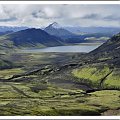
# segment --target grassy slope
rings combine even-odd
[[[88,94],[84,94],[84,91],[73,83],[70,84],[71,80],[79,80],[74,77],[68,72],[67,76],[65,76],[65,75],[67,71],[65,69],[61,72],[49,73],[51,74],[46,76],[38,73],[32,75],[16,78],[9,82],[1,82],[0,87],[0,104],[1,108],[0,111],[0,115],[100,115],[104,113],[105,110],[110,116],[110,114],[106,111],[109,110],[115,110],[119,109],[119,97],[120,91],[114,90],[100,91]],[[23,64],[26,65],[15,69],[3,70],[0,71],[0,73],[4,74],[6,76],[1,76],[1,78],[11,76],[16,74],[20,74],[24,72],[24,70],[28,70],[32,68],[36,68],[37,64],[45,63],[45,69],[41,72],[45,72],[49,70],[47,66],[52,63],[56,62],[56,60],[58,64],[62,59],[64,61],[61,63],[65,63],[66,59],[66,57],[68,61],[73,59],[73,60],[75,60],[75,56],[74,59],[73,58],[74,54],[73,55],[69,54],[64,55],[55,53],[48,54],[44,55],[45,54],[29,54],[28,57],[26,54],[20,54],[22,55],[16,57],[16,64]],[[105,74],[106,73],[110,70],[107,65],[103,67],[101,67],[98,65],[92,65],[92,67],[90,66],[86,66],[85,70],[86,72],[89,67],[89,72],[88,77],[92,71],[92,75],[94,70],[100,69],[94,76],[95,77],[92,76],[94,82],[96,81],[97,83],[96,77],[97,79],[96,75],[100,78],[102,77],[101,73],[99,76],[100,71]],[[117,114],[118,115],[120,114],[118,111],[115,113],[110,113],[113,115]],[[12,60],[15,57],[13,54],[13,58],[9,58]],[[27,60],[27,56],[29,59],[30,60]],[[76,55],[78,59],[78,55],[76,54]],[[46,61],[50,61],[48,62],[46,64]],[[37,66],[38,69],[40,67],[38,66]],[[82,69],[84,70],[84,66]],[[72,71],[76,71],[76,68],[75,70]],[[84,74],[83,77],[85,77]],[[21,59],[18,58],[20,57]],[[29,69],[27,68],[30,67]],[[54,84],[53,82],[54,79]],[[22,59],[22,63],[21,62]]]
[[[6,71],[0,71],[3,73],[7,75],[7,76],[21,73],[21,70],[28,70],[32,68],[37,68],[41,67],[41,64],[45,64],[44,67],[45,69],[32,75],[20,77],[6,82],[1,82],[0,87],[0,114],[3,115],[107,115],[120,115],[119,108],[120,104],[119,99],[120,91],[117,89],[120,89],[119,82],[120,80],[119,67],[112,67],[107,64],[103,63],[87,64],[81,67],[71,68],[70,66],[66,67],[60,71],[59,69],[57,72],[53,71],[48,72],[50,69],[47,68],[48,64],[51,64],[50,68],[61,62],[61,64],[68,64],[68,60],[74,63],[76,59],[78,62],[78,55],[74,56],[68,55],[67,54],[63,56],[58,54],[45,54],[47,55],[39,54],[41,55],[35,54],[30,54],[28,55],[24,54],[18,55],[15,54],[7,58],[11,60],[16,60],[15,65],[22,65],[22,69],[21,68],[17,70],[11,69],[9,73],[6,69]],[[90,83],[94,87],[100,87],[100,80],[104,78],[103,84],[103,88],[109,89],[113,88],[117,90],[104,90],[98,91],[91,93],[86,94],[80,86],[76,86],[75,81],[81,81],[85,83]],[[103,57],[104,58],[99,57],[100,60],[109,57],[108,55]],[[111,109],[113,112],[108,113]],[[46,71],[48,74],[45,75]],[[110,74],[106,76],[109,72]]]
[[[1,107],[0,111],[0,115],[99,115],[103,112],[109,109],[118,109],[119,107],[119,96],[120,92],[118,91],[101,91],[89,94],[88,96],[82,94],[80,90],[74,90],[64,89],[47,84],[47,89],[41,90],[37,93],[31,91],[31,86],[35,86],[35,84],[16,83],[14,82],[12,83],[2,83],[0,89],[0,103]],[[27,95],[31,97],[32,98],[28,98],[22,94],[21,90]],[[13,88],[12,86],[13,86],[19,89],[19,91]],[[104,101],[103,99],[104,96]]]
[[[9,69],[1,70],[0,73],[0,79],[7,79],[11,77],[16,74],[20,74],[24,72],[26,72],[20,68],[12,68],[14,69]]]
[[[83,66],[82,68],[74,70],[73,73],[76,77],[83,78],[84,79],[88,79],[96,83],[96,82],[100,82],[98,81],[110,72],[110,70],[108,66],[102,66],[102,68],[99,64],[99,66],[91,65],[87,65],[89,66]]]
[[[104,83],[105,85],[105,87],[112,88],[116,87],[114,88],[119,89],[120,89],[120,69],[118,68],[114,69],[114,70],[106,79]]]
[[[100,85],[100,80],[106,76],[106,75],[110,73],[112,69],[110,69],[107,65],[97,64],[93,64],[95,65],[91,65],[83,66],[83,67],[78,69],[78,68],[72,71],[72,73],[75,77],[80,78],[79,81],[83,80],[84,78],[84,82],[86,80],[87,82],[87,80],[91,82],[95,85]],[[120,84],[120,79],[119,68],[115,69],[113,69],[113,72],[105,78],[103,85],[104,88],[114,88],[118,89],[116,88],[120,89],[120,85],[119,82]]]
[[[81,67],[83,68],[77,68],[77,69],[72,71],[73,76],[79,78],[79,81],[84,80],[88,81],[94,84],[100,85],[102,81],[102,87],[106,89],[120,89],[120,72],[119,74],[120,66],[120,33],[116,35],[115,35],[105,43],[93,51],[86,55],[83,59],[84,62],[85,60],[87,64],[83,66]]]

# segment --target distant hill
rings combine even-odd
[[[67,38],[75,35],[71,32],[65,29],[58,24],[58,23],[55,22],[51,24],[44,29],[44,31],[45,31],[50,34],[56,36],[63,38]]]
[[[90,33],[88,34],[95,33],[100,33],[104,34],[102,33],[106,34],[111,35],[111,36],[118,33],[120,31],[120,27],[76,27],[72,26],[74,27],[64,27],[64,29],[66,29],[70,31],[71,32],[80,34],[78,33]]]
[[[92,41],[87,41],[94,37],[95,38],[96,38],[96,40],[99,39],[104,38],[102,37],[106,38],[110,38],[115,34],[117,34],[120,30],[120,28],[116,27],[64,27],[64,28],[73,33],[77,35],[70,38],[66,38],[65,41],[69,43],[72,43],[77,42],[75,43],[84,42],[90,42]],[[104,40],[101,40],[101,42],[105,42],[107,40],[102,39]],[[97,42],[95,40],[94,38],[94,41],[92,42]]]
[[[28,27],[17,27],[5,26],[0,26],[0,33],[6,32],[9,31],[17,32],[18,31],[28,29]]]
[[[60,39],[54,36],[50,35],[44,31],[40,29],[31,28],[31,29],[22,30],[20,31],[5,35],[1,36],[0,39],[0,46],[9,48],[18,47],[37,47],[35,46],[42,47],[48,47],[55,46],[64,45],[58,40]]]
[[[113,35],[101,33],[87,33],[85,34],[78,35],[68,38],[64,39],[64,42],[67,43],[75,43],[88,42],[88,43],[91,42],[98,42],[98,41],[103,43],[106,42],[107,39],[103,39],[105,38],[109,38]],[[93,40],[90,38],[95,38]]]
[[[73,34],[73,33],[69,31],[69,29],[66,30],[65,28],[60,26],[58,23],[55,22],[51,24],[44,29],[46,32],[50,34],[61,38],[61,42],[63,42],[68,44],[71,43],[69,44],[73,43],[77,43],[88,42],[92,42],[90,41],[95,42],[99,42],[94,40],[95,41],[90,40],[92,41],[85,40],[86,38],[90,39],[88,38],[95,37],[96,39],[99,38],[104,37],[108,37],[113,36],[111,34],[101,33],[93,33],[79,34],[75,33],[77,34]],[[102,43],[106,41],[104,40],[99,41],[102,42]]]
[[[12,31],[6,31],[4,32],[0,32],[0,36],[3,35],[8,34],[14,32]]]

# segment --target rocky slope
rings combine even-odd
[[[110,39],[99,47],[93,51],[86,55],[86,58],[94,60],[110,62],[110,63],[115,65],[120,66],[120,33],[119,33],[115,35]]]
[[[73,75],[80,79],[78,80],[81,81],[85,83],[91,84],[96,89],[115,89],[120,90],[120,56],[120,33],[119,33],[115,35],[105,43],[96,49],[89,53],[84,56],[80,61],[81,64],[81,62],[85,63],[81,66],[83,67],[78,67],[77,69],[72,71]]]

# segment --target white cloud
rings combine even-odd
[[[63,25],[67,25],[88,26],[120,26],[120,15],[119,13],[120,9],[120,5],[86,5],[88,4],[80,5],[57,5],[41,5],[37,4],[32,5],[28,4],[19,4],[15,5],[5,4],[4,5],[0,5],[0,25],[3,26],[5,25],[10,26],[22,26],[39,27],[46,26],[52,22],[56,21],[57,22]]]

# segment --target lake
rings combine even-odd
[[[31,53],[46,52],[83,52],[87,53],[95,49],[101,45],[75,45],[73,46],[63,46],[49,47],[38,49],[26,49],[22,50],[22,52],[27,53]]]

